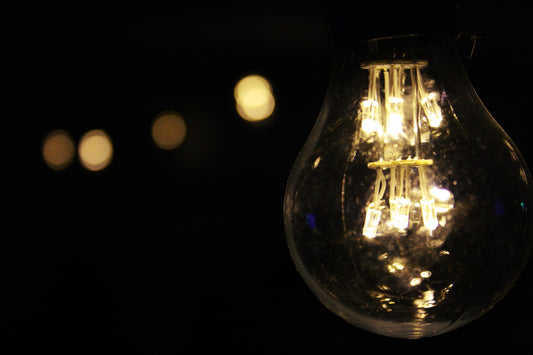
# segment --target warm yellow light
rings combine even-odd
[[[271,92],[271,86],[267,79],[261,76],[257,75],[250,75],[241,79],[236,85],[234,91],[234,96],[236,101],[242,100],[246,95],[255,90],[262,90],[266,92]]]
[[[403,120],[404,120],[403,116],[393,113],[389,115],[389,116],[387,124],[387,133],[392,136],[396,137],[402,132],[403,128]]]
[[[433,159],[420,159],[421,150],[416,142],[427,142],[432,131],[427,126],[436,129],[440,127],[442,120],[442,113],[439,103],[439,92],[428,92],[419,69],[428,65],[424,62],[410,63],[389,64],[377,63],[361,66],[369,70],[368,95],[361,101],[357,119],[361,124],[361,139],[371,143],[373,139],[382,145],[379,160],[368,163],[368,167],[377,171],[376,180],[374,187],[374,198],[367,203],[364,210],[366,214],[362,234],[371,239],[379,235],[393,227],[397,230],[407,230],[415,222],[414,227],[418,226],[417,218],[412,218],[417,214],[421,214],[423,225],[430,233],[440,225],[444,226],[447,219],[436,213],[445,213],[453,209],[453,196],[449,190],[434,188],[430,190],[431,180],[426,171],[433,163]],[[386,207],[382,203],[387,184],[381,169],[390,169],[389,180],[389,214],[381,216]],[[420,193],[411,201],[411,185],[418,182],[415,188]],[[410,85],[406,84],[408,75],[411,79]]]
[[[440,108],[438,104],[439,95],[435,92],[431,92],[421,99],[421,103],[424,110],[426,114],[430,126],[434,128],[438,128],[442,121],[442,113]]]
[[[376,131],[378,127],[376,120],[378,115],[379,105],[377,101],[372,99],[368,99],[361,102],[361,109],[362,129],[365,133],[369,134]]]
[[[404,117],[403,113],[404,107],[403,109],[404,99],[397,97],[389,97],[387,104],[388,115],[387,128],[387,133],[393,137],[397,137],[403,130],[403,123]]]
[[[272,115],[275,107],[275,102],[270,83],[265,78],[258,75],[250,75],[240,80],[236,85],[234,91],[234,95],[236,102],[236,107],[237,111],[242,118],[249,121],[259,121],[267,118]]]
[[[248,104],[247,103],[241,104],[237,102],[236,107],[237,111],[242,118],[248,121],[260,121],[265,119],[269,117],[273,112],[275,107],[275,103],[274,99],[272,95],[270,95],[265,102],[257,106]]]
[[[82,165],[87,169],[93,171],[101,170],[107,167],[112,160],[113,148],[110,138],[103,130],[92,130],[84,134],[80,141],[78,149],[79,159]]]
[[[453,208],[454,204],[454,196],[449,190],[435,187],[430,190],[430,194],[434,197],[435,201],[435,207],[437,212],[443,213],[447,212]]]
[[[412,286],[416,286],[420,285],[422,281],[421,278],[412,278],[410,282],[411,287]]]
[[[364,133],[369,134],[378,130],[378,126],[375,120],[366,118],[362,120],[362,125],[361,129],[362,129]]]
[[[398,270],[402,270],[404,269],[404,265],[400,262],[395,262],[391,265],[396,269]]]
[[[426,271],[422,271],[420,274],[421,277],[424,278],[428,278],[432,275],[431,271],[425,270]]]
[[[182,117],[174,113],[168,113],[157,116],[152,125],[152,137],[157,146],[163,149],[169,150],[177,147],[182,144],[186,136],[186,124]]]
[[[434,291],[432,290],[427,290],[429,291],[424,291],[421,298],[414,300],[413,303],[416,307],[421,308],[431,308],[435,306],[436,302],[435,303]]]
[[[63,130],[55,130],[48,134],[43,141],[42,150],[43,159],[50,168],[56,170],[61,170],[67,167],[73,160],[75,152],[75,148],[73,140],[67,132]]]

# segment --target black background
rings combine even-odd
[[[3,332],[18,352],[35,349],[59,352],[177,353],[209,350],[248,353],[356,353],[364,351],[412,351],[416,353],[464,352],[486,348],[528,353],[532,345],[530,325],[533,294],[531,261],[511,292],[488,314],[459,330],[433,338],[411,341],[385,338],[355,328],[328,311],[312,294],[296,271],[285,243],[282,212],[284,190],[289,171],[319,112],[328,83],[331,52],[321,3],[272,1],[265,4],[202,3],[169,7],[89,8],[20,8],[4,12],[4,83],[10,92],[4,96],[4,174],[2,260]],[[533,166],[533,143],[531,139],[531,9],[515,2],[479,8],[474,19],[483,38],[477,42],[473,57],[464,61],[471,81],[487,107],[519,147],[529,165]],[[42,139],[53,129],[66,129],[76,141],[90,129],[105,129],[114,145],[114,158],[107,170],[89,173],[76,161],[62,172],[47,168],[41,156]],[[233,87],[246,74],[262,74],[271,82],[276,100],[274,116],[256,125],[242,120],[235,111]],[[189,131],[185,143],[173,151],[157,149],[150,136],[150,125],[155,116],[163,110],[174,110],[183,115]],[[354,18],[364,21],[365,15],[354,12]]]

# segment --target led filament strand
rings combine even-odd
[[[408,167],[391,167],[390,170],[390,198],[389,198],[391,222],[396,228],[403,229],[407,228],[409,220],[409,211],[411,203],[410,196],[411,185],[410,176],[407,171]]]
[[[387,205],[382,202],[387,183],[383,170],[389,169],[389,211],[390,225],[403,231],[409,227],[412,206],[416,202],[420,207],[424,226],[431,231],[437,228],[438,222],[435,205],[435,200],[430,193],[426,167],[433,165],[433,160],[421,158],[421,144],[429,141],[429,127],[438,128],[442,121],[442,114],[438,103],[439,97],[438,93],[429,91],[424,85],[420,71],[427,63],[419,61],[407,62],[362,64],[362,68],[369,70],[368,97],[361,102],[360,118],[363,138],[378,145],[379,160],[368,163],[368,167],[377,171],[372,201],[367,204],[363,235],[369,238],[376,237],[382,217],[382,211]],[[414,174],[418,174],[418,180],[420,192],[419,201],[412,201],[411,190]]]
[[[379,224],[381,217],[381,213],[380,206],[381,200],[385,192],[386,186],[386,180],[383,173],[381,168],[378,168],[377,170],[373,201],[367,208],[365,223],[363,231],[363,234],[369,237],[373,237],[376,235]]]

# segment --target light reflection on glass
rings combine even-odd
[[[437,213],[444,213],[450,211],[454,206],[454,196],[449,190],[441,188],[434,187],[430,190],[430,194],[431,194],[435,200],[435,208]]]
[[[161,114],[156,117],[152,125],[152,137],[157,146],[163,149],[168,150],[176,148],[182,144],[186,136],[187,129],[184,119],[176,113],[171,113],[167,112]]]
[[[422,297],[413,301],[414,305],[419,308],[431,308],[435,306],[434,292],[433,290],[423,291]]]
[[[52,170],[61,170],[70,165],[73,160],[75,152],[75,146],[72,138],[65,130],[55,130],[51,132],[44,138],[42,146],[42,154],[45,162]]]
[[[410,282],[410,285],[413,286],[417,286],[421,284],[422,280],[421,278],[415,277],[417,278],[412,278]]]
[[[318,156],[313,164],[313,168],[317,168],[320,162],[321,158],[320,155],[319,158]]]
[[[234,95],[236,102],[236,107],[237,111],[242,118],[248,121],[259,121],[267,118],[272,115],[275,105],[275,101],[270,83],[264,77],[257,75],[249,75],[240,80],[236,85],[234,91]]]
[[[91,171],[98,171],[107,167],[112,160],[113,152],[113,147],[110,138],[107,133],[102,130],[91,130],[83,135],[80,141],[78,149],[79,160],[85,168]]]
[[[427,271],[422,271],[420,274],[421,277],[424,278],[428,278],[432,275],[431,271],[429,271],[425,270]]]

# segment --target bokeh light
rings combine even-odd
[[[157,146],[163,149],[168,150],[173,149],[182,144],[186,136],[186,125],[184,119],[176,113],[171,113],[167,112],[159,115],[154,119],[152,126],[152,137]]]
[[[93,171],[101,170],[107,167],[112,160],[113,152],[113,147],[110,138],[107,133],[102,130],[91,130],[83,135],[80,141],[78,149],[79,159],[82,165],[87,169]]]
[[[257,75],[249,75],[240,80],[236,85],[234,91],[234,95],[236,102],[236,107],[237,111],[242,118],[248,121],[258,121],[263,120],[272,115],[275,107],[275,101],[270,83],[264,77]]]
[[[45,162],[52,170],[61,170],[70,165],[73,160],[75,153],[75,146],[72,138],[65,130],[55,130],[51,132],[44,138],[42,146],[42,154]]]

